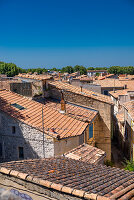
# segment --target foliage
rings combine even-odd
[[[109,166],[113,167],[114,165],[112,161],[107,160],[103,163],[107,166]]]
[[[134,73],[134,67],[133,66],[123,67],[117,66],[113,66],[109,68],[108,71],[109,73],[114,74],[119,74],[117,75],[122,74],[128,74],[133,75]]]
[[[109,67],[89,67],[87,68],[81,65],[77,65],[73,67],[72,66],[68,66],[64,67],[61,69],[55,68],[55,67],[49,70],[50,71],[61,71],[62,73],[66,72],[70,74],[74,72],[78,72],[79,71],[81,75],[83,74],[87,74],[87,70],[109,70],[107,71],[111,74],[118,74],[116,75],[123,74],[127,74],[134,75],[134,68],[133,66],[123,67],[118,66],[114,66],[107,68]],[[18,75],[18,73],[24,73],[31,72],[31,73],[38,72],[36,73],[41,74],[45,72],[48,72],[48,69],[37,67],[39,68],[32,68],[25,69],[18,67],[13,63],[7,63],[0,61],[0,73],[2,74],[6,74],[8,77]],[[98,73],[97,74],[98,76]]]
[[[134,161],[132,160],[130,161],[126,160],[125,163],[125,170],[134,171]]]
[[[62,73],[67,72],[70,74],[74,72],[74,70],[72,66],[65,66],[67,67],[63,67],[61,70]]]
[[[83,66],[76,65],[74,68],[74,71],[77,72],[79,71],[81,75],[83,74],[87,74],[87,69]]]

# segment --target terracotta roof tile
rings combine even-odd
[[[119,87],[125,88],[124,87],[125,84],[122,82],[121,82],[117,79],[113,79],[109,78],[109,79],[100,80],[96,80],[94,83],[101,85],[101,87],[116,87],[114,88]]]
[[[131,116],[134,121],[134,101],[133,100],[128,102],[127,102],[122,105],[128,110],[128,112]]]
[[[71,158],[77,160],[78,160],[89,163],[93,164],[97,164],[105,158],[106,154],[105,152],[97,148],[87,144],[83,144],[79,146],[74,149],[73,149],[63,155],[65,155],[65,157]]]
[[[83,122],[76,119],[60,113],[56,110],[50,107],[29,99],[17,94],[10,91],[4,90],[0,90],[0,109],[13,117],[31,126],[40,130],[41,131],[43,131],[42,124],[42,109],[43,107],[44,118],[43,116],[44,122],[44,128],[46,133],[52,135],[56,137],[60,135],[60,138],[69,137],[80,135],[82,134],[86,127],[87,127],[88,123]],[[12,104],[16,103],[25,108],[22,110],[20,110],[12,105]],[[51,130],[54,129],[54,132]]]
[[[47,80],[52,79],[52,76],[46,75],[40,75],[30,74],[32,75],[28,74],[18,74],[18,77],[26,78],[30,79],[41,80]]]
[[[79,106],[75,104],[70,103],[66,103],[66,110],[65,115],[67,115],[71,117],[82,121],[86,121],[91,122],[95,117],[98,113],[98,111],[97,111],[92,108],[81,106]],[[45,100],[45,104],[46,106],[54,109],[58,111],[60,111],[61,107],[61,105],[59,101],[55,101],[50,99],[51,100]]]
[[[123,89],[123,90],[109,91],[109,92],[113,97],[118,98],[118,96],[122,95],[125,96],[123,95],[128,95],[127,91],[129,91],[127,89]]]
[[[99,101],[108,103],[109,104],[113,104],[113,102],[110,97],[107,96],[102,94],[91,91],[88,90],[83,88],[82,90],[83,92],[81,93],[81,88],[71,85],[67,83],[64,83],[60,81],[49,81],[49,85],[55,86],[57,88],[61,90],[64,90],[72,92],[78,94],[80,94],[80,95],[89,97],[93,99],[95,99]]]
[[[82,196],[88,197],[92,199],[119,199],[124,199],[129,200],[134,198],[134,172],[127,171],[116,168],[107,167],[103,165],[95,165],[80,161],[63,157],[56,157],[58,158],[40,159],[19,161],[15,162],[15,161],[7,163],[0,163],[0,172],[5,174],[9,173],[12,177],[12,170],[18,171],[20,172],[15,175],[19,178],[23,179],[28,180],[37,184],[43,185],[49,188],[52,188],[59,191],[64,192],[71,194],[73,193],[75,196],[79,196],[85,198]],[[7,170],[4,172],[5,167]]]

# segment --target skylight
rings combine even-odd
[[[97,94],[93,94],[91,95],[97,96]]]
[[[11,104],[11,105],[20,110],[24,110],[25,108],[22,106],[16,103],[15,103]]]

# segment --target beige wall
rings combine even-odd
[[[55,138],[54,142],[54,156],[61,155],[69,151],[78,146],[84,142],[84,134],[80,135],[82,136],[78,136],[64,139],[60,140],[56,140]]]
[[[97,121],[95,126],[96,134],[96,139],[97,137],[96,146],[99,148],[105,151],[106,151],[108,161],[109,160],[111,160],[111,126],[113,117],[114,109],[113,105],[94,99],[90,97],[85,96],[78,94],[73,93],[69,91],[65,91],[64,89],[64,97],[66,101],[71,102],[82,105],[88,106],[93,108],[99,111],[99,115],[98,122]],[[53,86],[51,85],[49,85],[49,91],[50,97],[58,99],[60,99],[61,95],[59,90]]]

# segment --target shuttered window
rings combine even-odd
[[[92,138],[93,138],[93,124],[90,124],[89,127],[89,139]]]

